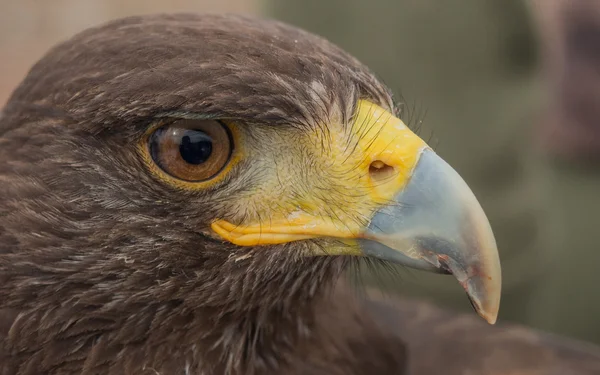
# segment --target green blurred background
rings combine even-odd
[[[497,238],[503,266],[503,293],[500,319],[515,322],[600,343],[600,271],[600,249],[596,242],[600,235],[600,169],[596,163],[600,150],[600,2],[585,0],[168,0],[55,0],[51,2],[0,0],[0,104],[4,102],[32,64],[53,44],[85,28],[118,17],[134,14],[185,11],[226,11],[272,17],[300,26],[330,39],[366,63],[405,103],[404,120],[421,128],[420,133],[466,179],[486,210]],[[400,268],[399,279],[386,272],[367,271],[364,278],[392,292],[418,296],[455,310],[470,310],[470,306],[458,284],[446,277]]]

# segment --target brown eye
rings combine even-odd
[[[197,182],[210,179],[219,173],[225,166],[229,160],[232,153],[232,138],[226,126],[217,121],[207,120],[180,120],[157,129],[149,138],[150,154],[155,163],[167,173],[176,178],[187,181]]]

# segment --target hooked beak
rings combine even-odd
[[[394,203],[383,207],[375,213],[359,243],[364,254],[419,269],[452,274],[465,289],[476,311],[491,324],[495,323],[499,308],[501,285],[500,263],[495,240],[489,223],[479,203],[462,178],[443,160],[429,149],[425,149],[422,153],[415,169],[406,187],[394,197]]]
[[[269,245],[318,238],[350,239],[353,244],[337,254],[369,256],[420,269],[452,274],[464,288],[478,314],[492,324],[496,321],[499,308],[501,289],[501,274],[499,257],[494,237],[489,222],[475,196],[457,172],[438,156],[397,118],[384,109],[372,103],[361,101],[355,121],[362,126],[356,130],[357,145],[352,151],[361,163],[347,163],[347,155],[330,156],[338,169],[348,168],[350,173],[357,169],[364,171],[357,185],[365,188],[364,201],[347,204],[345,211],[358,211],[369,204],[373,208],[362,214],[370,219],[367,223],[359,224],[348,218],[312,214],[306,210],[299,213],[280,215],[276,212],[270,213],[269,225],[246,223],[236,225],[224,220],[214,220],[211,227],[221,238],[240,246]],[[337,139],[348,140],[347,134],[342,134]],[[357,189],[355,183],[347,189]],[[330,147],[334,150],[349,147]]]

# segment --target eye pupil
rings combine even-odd
[[[190,164],[197,165],[204,163],[209,159],[212,153],[212,140],[206,133],[196,130],[187,130],[181,139],[181,143],[179,146],[179,151],[183,160]]]

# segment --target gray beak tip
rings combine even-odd
[[[500,293],[488,291],[486,292],[481,292],[477,286],[482,284],[477,280],[469,280],[463,287],[465,288],[468,298],[476,312],[492,326],[496,323],[498,315],[500,302]]]

